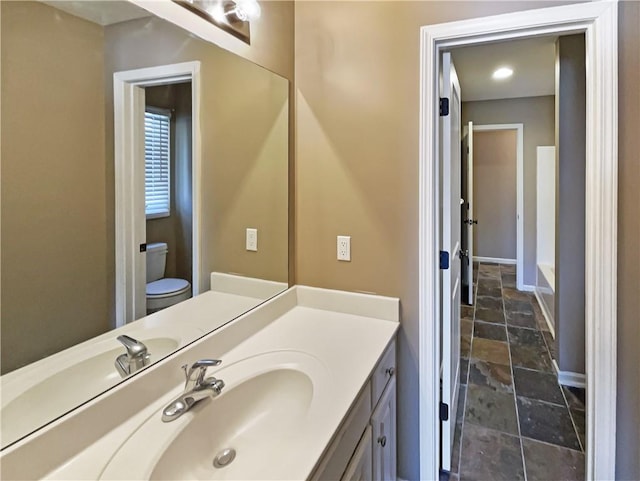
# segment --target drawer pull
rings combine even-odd
[[[382,447],[385,447],[386,445],[387,440],[386,436],[382,436],[378,438],[377,441]]]
[[[395,369],[394,367],[390,367],[385,370],[385,373],[389,375],[389,377],[392,377],[395,373]]]

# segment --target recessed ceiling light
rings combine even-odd
[[[501,67],[494,71],[492,75],[492,79],[500,80],[508,78],[513,75],[513,71],[511,68],[505,67]]]

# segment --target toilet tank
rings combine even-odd
[[[166,256],[168,251],[168,247],[166,243],[152,243],[147,244],[146,253],[146,282],[149,283],[163,278],[166,264]]]

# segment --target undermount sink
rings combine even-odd
[[[156,410],[121,447],[103,472],[101,479],[141,479],[164,480],[189,479],[288,479],[297,476],[289,461],[296,458],[294,451],[286,452],[291,449],[304,449],[304,437],[309,431],[300,427],[320,421],[315,411],[321,405],[328,374],[322,363],[310,355],[293,351],[276,351],[252,357],[207,373],[225,381],[226,386],[219,396],[203,400],[179,418],[169,423],[162,422],[160,412]],[[180,393],[177,389],[172,395]]]
[[[114,338],[87,345],[80,352],[76,351],[67,357],[63,351],[58,358],[19,376],[3,376],[2,385],[3,402],[0,411],[2,446],[5,446],[73,409],[83,402],[118,384],[122,379],[114,364],[115,359],[126,350]],[[159,332],[150,335],[141,333],[138,338],[147,346],[151,363],[163,358],[181,345],[195,333],[192,328],[184,332]]]

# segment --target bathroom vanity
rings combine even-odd
[[[2,476],[7,479],[359,479],[384,480],[395,479],[395,372],[395,337],[399,324],[399,299],[296,286],[179,351],[2,452]],[[207,374],[225,382],[221,394],[201,400],[172,422],[162,422],[162,410],[184,391],[184,378],[180,366],[211,358],[223,360],[219,366],[209,367]],[[198,304],[200,296],[188,302]],[[163,311],[169,315],[174,308]]]

